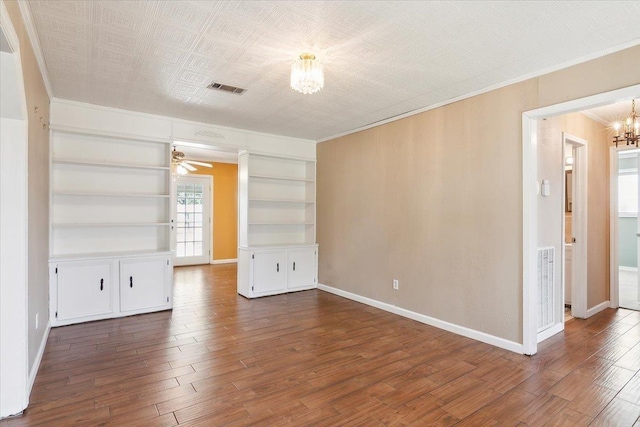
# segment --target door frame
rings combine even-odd
[[[581,138],[562,132],[563,150],[567,143],[572,146],[574,155],[572,178],[573,200],[571,205],[576,207],[572,211],[572,237],[576,238],[572,245],[571,313],[574,318],[587,318],[587,285],[588,277],[587,266],[588,234],[588,155],[588,142]],[[565,277],[565,256],[563,243],[561,266],[563,274],[561,275],[564,295]],[[563,220],[562,234],[564,243],[564,222]]]
[[[537,297],[536,291],[537,275],[537,194],[538,188],[537,179],[537,150],[538,146],[536,124],[537,120],[605,105],[621,101],[640,97],[640,84],[632,86],[532,110],[522,112],[522,189],[523,197],[522,204],[523,226],[522,267],[523,353],[530,355],[537,354],[537,309],[536,305]]]
[[[177,185],[177,179],[183,178],[193,178],[207,180],[207,184],[209,188],[208,196],[209,200],[208,212],[209,216],[208,227],[208,259],[206,264],[210,264],[213,259],[213,209],[214,199],[213,195],[214,187],[213,175],[193,174],[189,174],[183,175],[173,174],[171,182],[171,214],[172,218],[171,223],[171,247],[174,254],[174,266],[191,265],[193,264],[180,264],[176,255],[177,231],[176,227],[177,223],[176,207],[177,195],[176,189]]]
[[[2,199],[12,199],[15,204],[0,203],[3,221],[0,227],[1,241],[0,262],[2,273],[0,281],[0,294],[4,303],[0,312],[0,335],[1,339],[0,378],[0,418],[21,413],[27,406],[36,373],[29,373],[28,333],[28,214],[27,182],[28,140],[28,112],[25,93],[19,39],[4,3],[0,1],[0,30],[4,35],[12,52],[16,74],[17,93],[22,119],[5,119],[15,121],[15,135],[22,135],[11,142],[11,157],[1,156],[12,160],[0,166],[0,182],[10,184],[2,187]]]
[[[618,239],[619,227],[618,196],[618,162],[620,153],[627,151],[636,151],[640,157],[640,148],[623,146],[619,147],[611,146],[610,151],[610,240],[610,308],[619,308],[619,237]],[[640,164],[639,166],[639,174],[640,172]]]

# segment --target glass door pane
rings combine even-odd
[[[176,200],[176,227],[177,231],[176,244],[176,257],[186,257],[201,256],[204,254],[203,235],[204,237],[203,228],[204,224],[203,217],[203,193],[205,190],[204,185],[189,183],[177,183]]]

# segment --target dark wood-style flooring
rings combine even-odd
[[[483,426],[487,425],[574,426],[640,426],[640,312],[609,309],[587,320],[570,320],[565,332],[546,341],[534,357],[521,356],[317,290],[251,300],[236,295],[236,265],[175,268],[175,310],[52,329],[27,412],[20,418],[1,422],[2,426],[26,425],[205,426],[423,426],[430,425]]]

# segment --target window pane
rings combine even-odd
[[[638,174],[626,174],[618,177],[618,212],[634,213],[638,212]]]
[[[177,243],[176,248],[176,256],[180,257],[184,257],[185,255],[185,243]]]

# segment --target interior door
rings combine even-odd
[[[174,265],[178,266],[204,264],[209,264],[211,257],[211,251],[210,244],[212,235],[211,233],[212,213],[211,205],[213,184],[211,176],[200,176],[188,175],[184,176],[176,175],[173,180],[172,192],[173,196],[172,247],[175,252]]]

